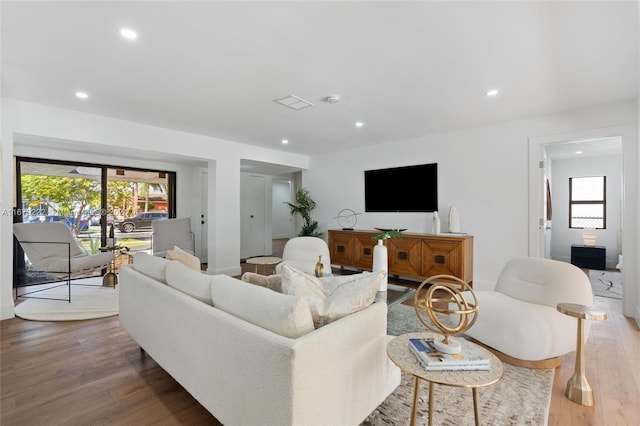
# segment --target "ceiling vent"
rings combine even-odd
[[[282,98],[274,99],[273,101],[291,109],[298,110],[313,106],[313,104],[296,96],[292,95],[287,96]]]

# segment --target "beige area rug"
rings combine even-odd
[[[478,389],[481,423],[485,425],[547,425],[554,373],[553,369],[540,370],[517,367],[503,363],[504,369],[503,379],[494,385]],[[474,425],[473,399],[471,390],[440,385],[436,385],[434,393],[434,405],[433,424],[451,426]],[[397,425],[409,424],[413,394],[413,377],[403,373],[401,385],[362,423],[363,426]],[[414,309],[405,305],[396,305],[389,309],[389,330],[397,334],[425,330],[416,318]],[[416,424],[425,426],[428,422],[428,383],[422,381],[420,397],[416,418]]]
[[[588,270],[588,274],[590,279],[593,292],[595,296],[609,297],[610,298],[622,299],[622,273],[618,271]]]
[[[102,287],[100,278],[94,279],[76,280],[71,289],[71,302],[64,300],[53,300],[29,298],[22,299],[15,309],[15,315],[22,319],[42,321],[64,321],[94,319],[118,315],[119,311],[119,304],[118,299],[119,291],[118,287]],[[37,293],[32,296],[62,298],[66,297],[68,289],[65,285]],[[85,285],[76,285],[81,283]]]

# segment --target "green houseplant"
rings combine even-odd
[[[402,232],[398,230],[389,230],[380,234],[373,237],[372,236],[372,240],[377,241],[383,240],[391,238],[402,238],[403,236]]]
[[[311,212],[316,206],[316,202],[311,197],[307,189],[299,189],[296,194],[295,203],[288,202],[286,203],[292,216],[299,215],[301,216],[304,222],[298,236],[307,236],[322,237],[323,233],[318,231],[318,222],[311,218]]]

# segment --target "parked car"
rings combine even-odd
[[[48,216],[43,216],[31,218],[27,222],[31,223],[44,222],[64,222],[70,229],[74,223],[75,219],[73,217],[69,217],[60,215],[46,215]],[[89,223],[85,219],[81,219],[79,231],[86,231],[89,227]]]
[[[91,216],[90,222],[92,226],[99,226],[100,224],[101,215],[99,214],[93,214],[95,215]],[[111,225],[114,221],[114,215],[110,214],[107,214],[107,225]]]
[[[115,221],[114,226],[118,228],[122,232],[130,233],[136,230],[144,229],[148,229],[152,227],[152,221],[157,220],[168,219],[168,213],[164,212],[147,212],[145,213],[140,213],[130,218],[125,219],[121,221]]]

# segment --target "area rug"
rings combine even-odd
[[[502,380],[491,386],[480,388],[478,392],[482,424],[491,425],[547,425],[554,374],[554,369],[532,369],[517,367],[503,363],[504,375]],[[451,426],[474,425],[474,417],[472,391],[467,389],[436,385],[434,395],[434,405],[433,424]],[[402,425],[409,424],[413,394],[413,377],[403,372],[400,386],[363,422],[362,426]],[[415,317],[414,308],[404,305],[397,305],[389,308],[389,329],[400,334],[424,329],[417,319],[412,323],[411,316]],[[426,425],[428,421],[428,383],[421,381],[421,391],[415,424]]]
[[[589,270],[589,275],[594,295],[618,299],[622,299],[622,273],[617,271]]]
[[[412,332],[421,331],[427,331],[424,326],[418,319],[414,308],[413,307],[401,304],[396,304],[398,305],[391,306],[388,311],[387,328],[387,334],[395,336]]]
[[[23,299],[15,308],[15,315],[22,319],[42,321],[59,321],[82,320],[100,318],[118,315],[119,309],[118,296],[119,292],[118,287],[104,287],[95,280],[88,280],[82,285],[73,284],[71,290],[71,302],[64,300],[53,300],[29,298]],[[34,296],[61,298],[66,297],[68,290],[66,286],[62,286],[34,294]]]

